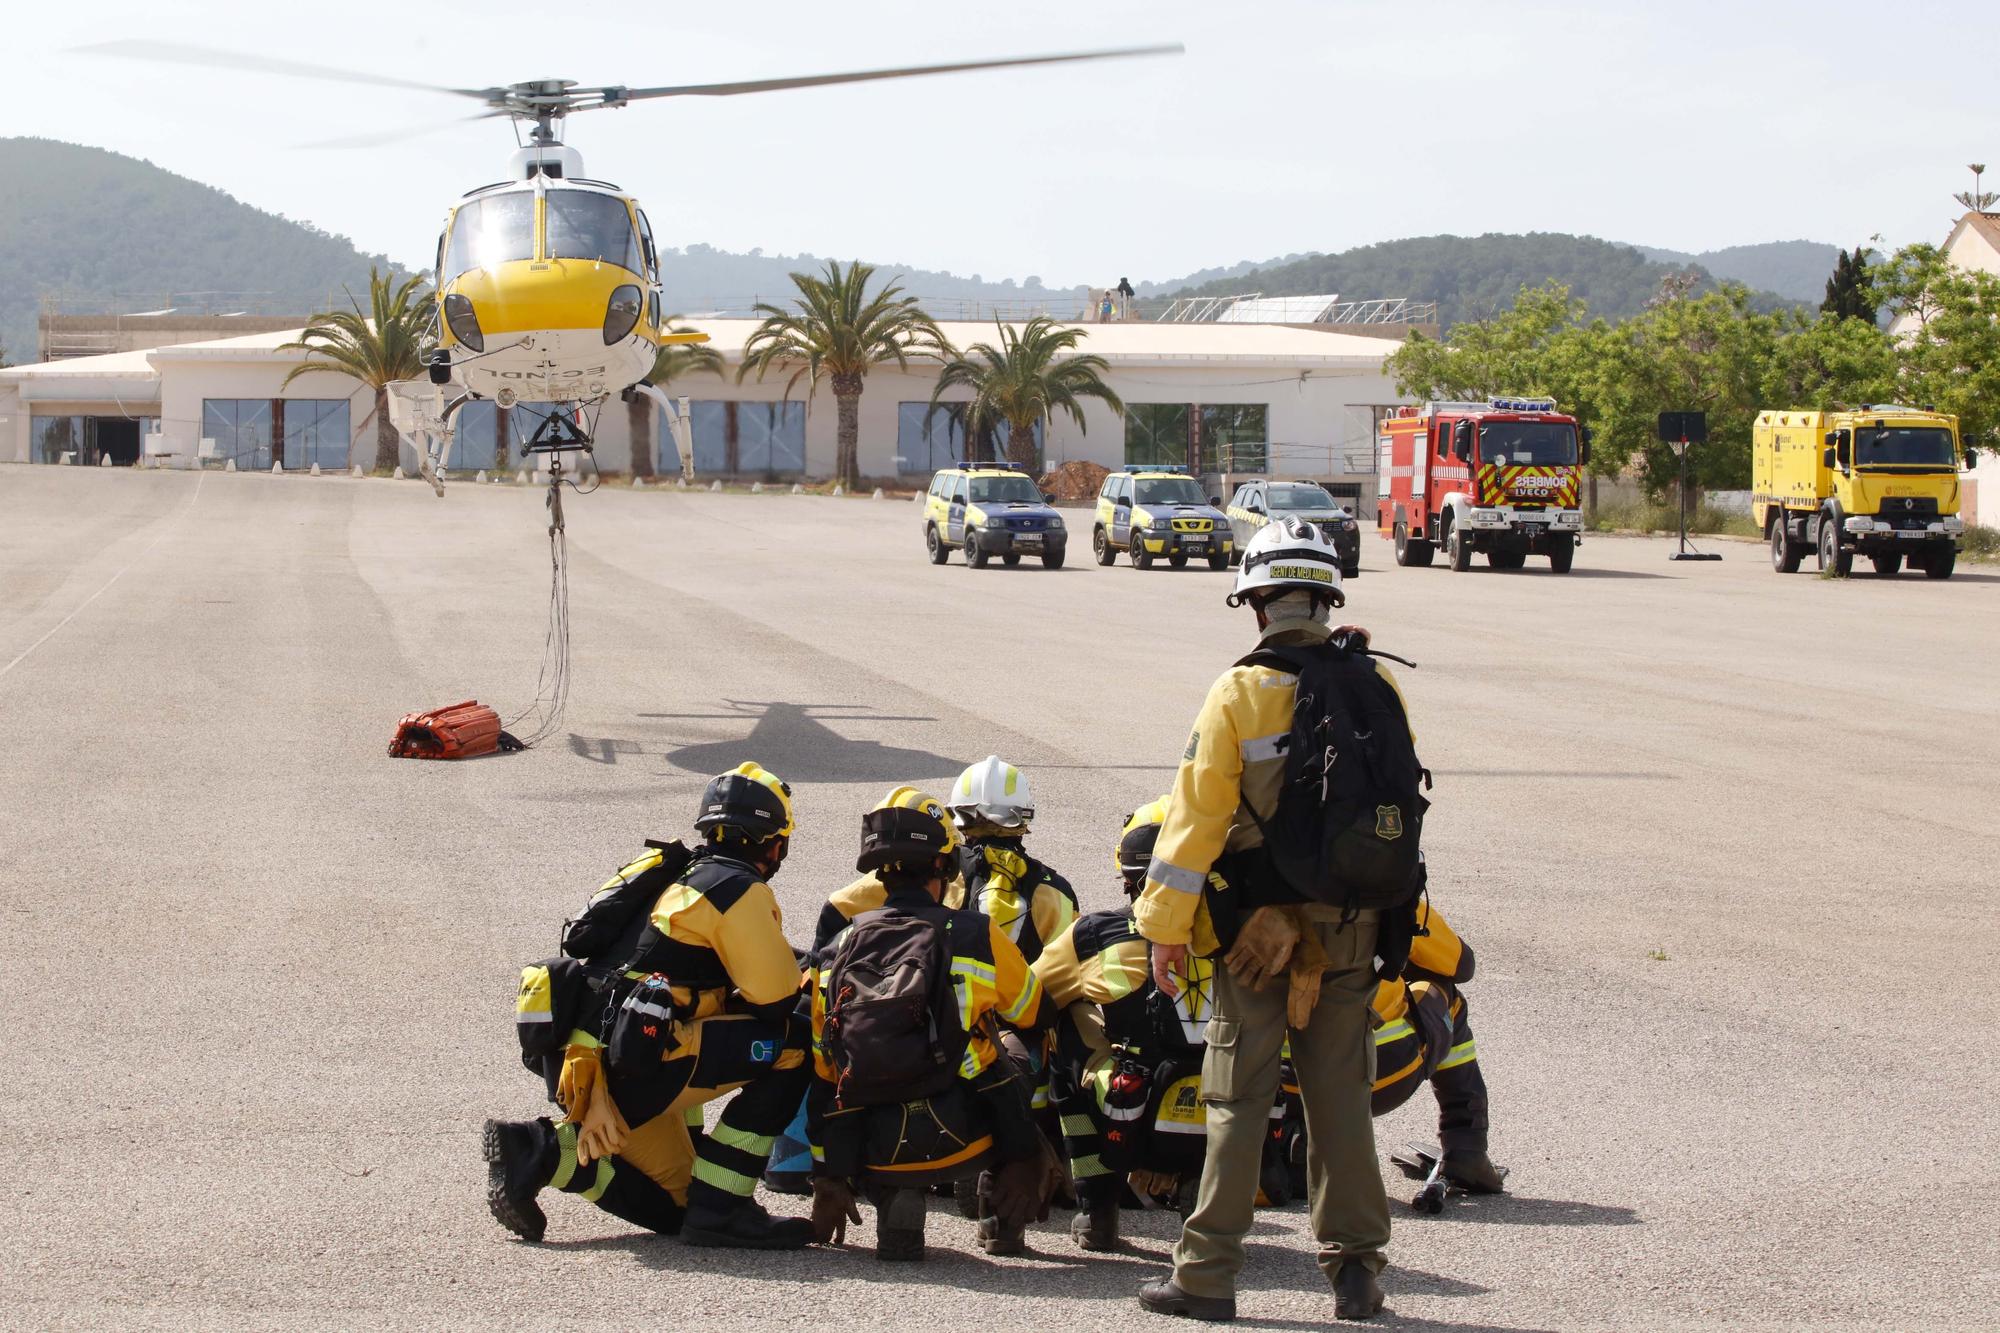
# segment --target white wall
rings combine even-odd
[[[158,361],[161,378],[161,432],[184,465],[191,465],[202,433],[204,399],[345,399],[349,400],[350,463],[372,468],[375,454],[375,425],[368,418],[373,409],[373,392],[346,376],[321,371],[303,375],[287,386],[283,383],[294,362],[275,359],[237,362],[208,357]],[[414,469],[415,455],[405,441],[403,466]]]

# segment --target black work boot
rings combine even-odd
[[[1444,1152],[1442,1175],[1453,1184],[1473,1194],[1491,1194],[1504,1192],[1504,1175],[1492,1161],[1484,1149],[1474,1148],[1449,1149]]]
[[[487,1203],[494,1218],[505,1228],[529,1242],[541,1242],[548,1220],[534,1197],[552,1180],[558,1162],[558,1145],[552,1123],[547,1117],[519,1123],[487,1119],[483,1131],[483,1156],[488,1165]]]
[[[1010,1227],[998,1217],[988,1216],[979,1221],[978,1229],[982,1248],[987,1255],[1004,1256],[1019,1255],[1025,1251],[1025,1227]]]
[[[1333,1278],[1336,1318],[1344,1320],[1368,1320],[1380,1311],[1384,1302],[1384,1294],[1372,1268],[1361,1259],[1347,1259]]]
[[[1073,1239],[1082,1250],[1097,1252],[1112,1251],[1118,1247],[1120,1238],[1120,1212],[1118,1203],[1114,1200],[1107,1203],[1092,1201],[1076,1213],[1072,1220],[1071,1228]]]
[[[884,1262],[918,1262],[925,1258],[924,1229],[928,1207],[924,1192],[917,1189],[893,1189],[883,1191],[878,1198],[876,1212],[877,1238],[875,1257]]]
[[[1236,1304],[1233,1297],[1204,1297],[1185,1292],[1177,1286],[1171,1277],[1153,1279],[1142,1285],[1138,1294],[1139,1304],[1153,1313],[1194,1318],[1198,1320],[1218,1322],[1233,1321],[1236,1313]]]
[[[696,1202],[691,1199],[680,1229],[681,1240],[693,1246],[771,1250],[801,1249],[813,1241],[812,1223],[806,1218],[775,1218],[753,1199],[744,1198],[729,1206],[720,1206],[710,1201]]]

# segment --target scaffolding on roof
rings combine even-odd
[[[1327,325],[1436,324],[1438,304],[1402,297],[1380,298],[1342,302],[1337,294],[1267,297],[1261,291],[1226,296],[1186,297],[1175,299],[1160,316],[1160,322],[1207,322],[1309,324]]]

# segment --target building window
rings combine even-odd
[[[1200,408],[1200,440],[1205,470],[1241,474],[1261,474],[1267,470],[1268,408],[1265,404],[1202,404]]]
[[[804,473],[806,406],[800,402],[753,402],[730,400],[694,400],[688,407],[696,472],[727,475],[759,474],[773,479],[782,474]],[[661,471],[680,471],[680,459],[662,413],[658,428]]]
[[[1127,466],[1162,466],[1183,467],[1189,463],[1189,436],[1190,409],[1187,404],[1128,403],[1126,407],[1124,460]]]
[[[269,399],[245,400],[204,399],[203,403],[201,437],[204,442],[213,441],[213,453],[204,455],[205,460],[221,463],[233,460],[238,469],[268,470],[273,462],[273,401]]]
[[[454,442],[448,466],[468,470],[488,470],[503,466],[500,412],[496,403],[487,399],[480,399],[464,404],[453,418]]]
[[[961,465],[971,453],[965,423],[965,402],[939,402],[934,412],[928,402],[899,402],[896,465],[898,473],[918,473]],[[990,461],[1005,460],[1011,429],[1005,422],[992,423],[977,456]],[[1044,423],[1037,421],[1033,429],[1037,464],[1041,459],[1045,442]]]
[[[31,461],[37,463],[60,464],[65,453],[72,454],[71,463],[94,466],[98,461],[90,418],[79,416],[31,416]]]
[[[350,428],[349,403],[345,400],[290,400],[279,400],[277,406],[282,413],[283,466],[289,469],[307,469],[314,465],[330,470],[345,470],[349,464]]]

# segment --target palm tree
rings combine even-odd
[[[838,409],[836,479],[845,488],[858,486],[858,403],[869,367],[893,362],[906,371],[911,355],[949,359],[952,350],[935,322],[893,282],[870,296],[867,289],[875,267],[856,261],[845,267],[831,260],[822,275],[789,274],[800,294],[791,311],[761,302],[753,308],[765,318],[747,341],[738,383],[754,371],[760,381],[771,368],[790,368],[786,400],[803,378],[811,398],[823,379],[830,381]]]
[[[417,378],[427,373],[426,358],[434,339],[435,293],[425,289],[429,275],[415,274],[394,287],[394,273],[385,275],[370,267],[370,311],[365,314],[349,292],[351,310],[315,314],[298,339],[280,350],[304,350],[309,356],[286,376],[282,388],[303,374],[328,370],[349,376],[373,390],[377,440],[376,471],[391,471],[400,463],[400,436],[389,417],[387,385],[393,381]]]
[[[700,372],[723,373],[724,363],[721,354],[708,344],[666,344],[657,348],[654,363],[644,382],[663,388],[672,381]],[[632,454],[631,469],[634,479],[654,476],[653,462],[651,401],[645,394],[633,393],[627,397],[629,435]],[[692,330],[672,324],[680,316],[670,316],[665,331],[669,333],[686,333]]]
[[[969,389],[973,394],[965,410],[966,439],[980,439],[988,428],[1003,422],[1008,426],[1008,458],[1016,466],[1032,468],[1036,465],[1034,427],[1060,408],[1084,431],[1088,432],[1080,399],[1096,398],[1121,415],[1125,405],[1101,377],[1109,368],[1105,357],[1074,351],[1087,334],[1081,327],[1060,327],[1045,316],[1036,316],[1018,330],[996,320],[1000,344],[979,343],[946,361],[931,398],[931,410],[938,410],[941,395],[951,389]]]

